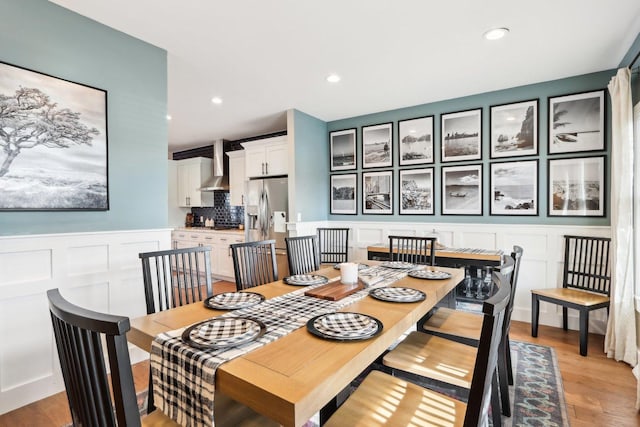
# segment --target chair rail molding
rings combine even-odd
[[[89,309],[137,318],[146,314],[142,270],[138,253],[171,248],[171,229],[139,230],[9,236],[0,236],[0,339],[5,345],[0,346],[0,414],[64,390],[47,303],[46,290],[59,287],[64,297],[73,303]],[[148,358],[148,353],[130,345],[132,363]]]

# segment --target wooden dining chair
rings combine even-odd
[[[348,262],[348,252],[349,228],[317,228],[318,245],[320,258],[320,264],[324,264],[328,263],[333,264]]]
[[[139,254],[142,265],[147,314],[151,314],[171,308],[203,300],[213,295],[210,258],[211,248],[207,246],[149,252]]]
[[[510,293],[509,279],[495,271],[492,276],[492,281],[498,288],[497,293],[483,302],[482,310],[483,314],[481,339],[473,362],[470,389],[466,403],[441,393],[429,390],[405,380],[377,371],[372,371],[349,398],[333,415],[325,425],[329,427],[342,426],[405,426],[416,425],[479,426],[488,416],[488,410],[495,370],[503,320]],[[441,368],[446,369],[449,364],[448,359]],[[451,353],[449,359],[455,358],[457,354]],[[411,359],[416,360],[419,356],[413,355]],[[461,346],[471,348],[458,343],[453,343]],[[413,334],[428,336],[417,332]]]
[[[391,234],[389,237],[389,248],[390,260],[406,262],[416,264],[431,265],[435,265],[435,250],[431,250],[435,247],[437,237],[396,236]]]
[[[137,400],[126,337],[130,327],[129,319],[125,317],[91,311],[72,304],[63,298],[58,289],[50,289],[47,293],[54,334],[73,423],[77,426],[178,426],[160,411],[153,411],[141,420]],[[111,372],[107,374],[102,339],[106,344],[108,365]]]
[[[278,280],[278,270],[276,261],[275,246],[275,240],[260,241],[240,243],[230,245],[233,260],[236,284],[236,288],[238,291],[252,287],[261,285]]]
[[[314,234],[309,236],[289,237],[285,238],[289,271],[290,275],[305,274],[318,270],[320,266],[320,259],[318,253],[317,237]]]
[[[591,311],[604,308],[609,312],[611,275],[610,274],[610,238],[565,235],[563,278],[562,288],[542,289],[531,290],[532,296],[532,312],[531,333],[533,337],[537,337],[538,333],[539,313],[539,301],[547,302],[562,306],[563,316],[563,330],[568,331],[568,308],[579,310],[580,355],[587,356],[589,319],[589,315]]]
[[[419,331],[446,339],[476,347],[479,343],[481,332],[481,314],[472,312],[452,309],[440,306],[428,319],[418,324]],[[521,246],[514,246],[511,255],[513,262],[513,270],[510,276],[511,295],[506,310],[503,325],[502,339],[498,359],[498,370],[502,413],[506,416],[511,416],[511,408],[508,390],[508,386],[513,384],[513,371],[511,362],[510,343],[509,338],[510,324],[523,250]],[[503,269],[508,266],[508,264],[504,264]],[[503,270],[503,274],[508,273]]]

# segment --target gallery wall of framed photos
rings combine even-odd
[[[608,166],[610,150],[610,116],[606,86],[614,71],[608,71],[444,101],[332,122],[328,124],[327,138],[330,168],[330,220],[342,215],[352,215],[351,219],[440,222],[482,222],[609,225],[608,192],[609,185]]]

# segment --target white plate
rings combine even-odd
[[[263,323],[253,319],[248,318],[228,317],[218,317],[193,325],[185,330],[182,335],[183,341],[192,346],[201,349],[220,348],[244,344],[253,340],[265,333],[266,327]]]
[[[227,310],[232,310],[252,306],[261,302],[265,299],[263,295],[252,292],[227,292],[215,295],[204,300],[204,303],[206,307],[214,309]]]
[[[450,273],[444,271],[434,270],[415,270],[408,273],[410,277],[433,280],[440,280],[447,279],[451,277]]]
[[[318,275],[308,274],[303,274],[299,275],[294,275],[283,278],[283,282],[290,285],[303,286],[308,286],[317,284],[328,283],[327,277]]]
[[[392,302],[415,302],[423,300],[426,298],[426,294],[419,290],[411,288],[401,287],[384,287],[372,289],[369,293],[372,297],[383,301]]]

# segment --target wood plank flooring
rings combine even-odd
[[[589,337],[589,356],[583,357],[579,356],[578,331],[565,332],[559,329],[540,325],[538,338],[532,338],[530,334],[530,323],[513,321],[511,328],[511,339],[555,347],[564,386],[567,408],[570,424],[574,427],[597,426],[613,426],[617,427],[640,426],[640,417],[634,408],[636,393],[636,383],[629,366],[607,358],[603,351],[604,336],[592,334]],[[63,426],[71,421],[65,393],[62,392],[0,416],[0,427]],[[133,366],[134,377],[137,391],[144,390],[147,386],[149,368],[147,362],[142,362]],[[214,293],[234,291],[234,284],[218,282],[214,284]]]

